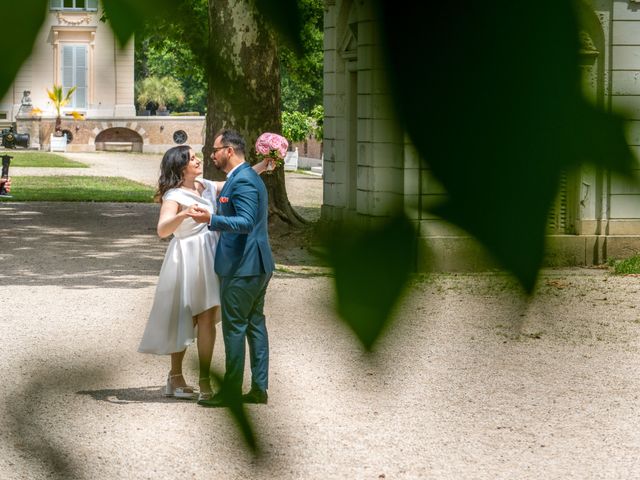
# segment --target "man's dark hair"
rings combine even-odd
[[[245,141],[243,137],[237,131],[230,129],[222,129],[217,132],[214,138],[221,136],[221,145],[227,145],[232,146],[238,155],[244,157],[246,153],[245,152]]]

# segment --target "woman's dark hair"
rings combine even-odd
[[[160,167],[160,175],[156,192],[154,198],[155,202],[162,202],[163,195],[170,189],[180,187],[183,181],[183,172],[190,159],[189,153],[192,147],[186,145],[182,145],[173,147],[166,151],[162,159]]]

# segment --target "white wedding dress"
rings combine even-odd
[[[174,232],[174,237],[169,243],[160,272],[153,303],[149,317],[138,351],[143,353],[168,354],[182,351],[196,339],[197,333],[192,317],[220,304],[220,287],[219,280],[214,270],[214,257],[219,233],[209,231],[207,225],[196,223],[192,218],[186,218]],[[205,187],[201,197],[184,189],[176,188],[169,190],[164,194],[163,199],[176,201],[184,208],[197,204],[215,214],[216,198],[216,188],[213,182],[202,179],[198,179]]]

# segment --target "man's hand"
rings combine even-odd
[[[191,218],[198,223],[209,223],[211,218],[209,211],[196,205],[191,205],[185,212],[186,215]]]
[[[4,184],[4,186],[6,190],[7,193],[10,193],[11,187],[11,181],[10,177],[6,177],[8,178],[0,178],[0,185]]]

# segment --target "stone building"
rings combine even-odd
[[[324,197],[321,216],[327,220],[347,218],[368,219],[387,216],[400,205],[429,204],[446,194],[424,163],[420,162],[415,150],[395,121],[392,111],[379,47],[380,29],[370,2],[361,0],[326,0],[324,51],[325,66],[324,83],[325,132],[324,145]],[[563,178],[561,190],[548,220],[547,263],[551,265],[587,265],[601,263],[608,258],[620,258],[640,252],[640,186],[616,177],[607,171],[584,165],[578,172]],[[581,35],[581,62],[586,93],[605,110],[624,111],[627,121],[627,141],[636,155],[640,155],[640,4],[633,0],[580,0],[583,20]],[[486,266],[486,256],[481,246],[466,234],[426,211],[407,210],[419,230],[418,269],[459,270]]]
[[[134,40],[123,47],[119,46],[109,25],[101,21],[98,0],[49,0],[47,16],[35,42],[32,54],[22,67],[9,90],[0,101],[0,123],[3,127],[15,125],[19,133],[30,133],[32,148],[48,150],[54,128],[56,113],[46,91],[54,85],[61,85],[66,92],[72,87],[76,87],[70,103],[64,109],[62,127],[69,139],[67,151],[128,150],[151,152],[162,152],[177,143],[187,142],[199,150],[203,142],[204,117],[162,117],[136,116],[134,96]],[[86,120],[73,120],[70,111],[81,113]]]

